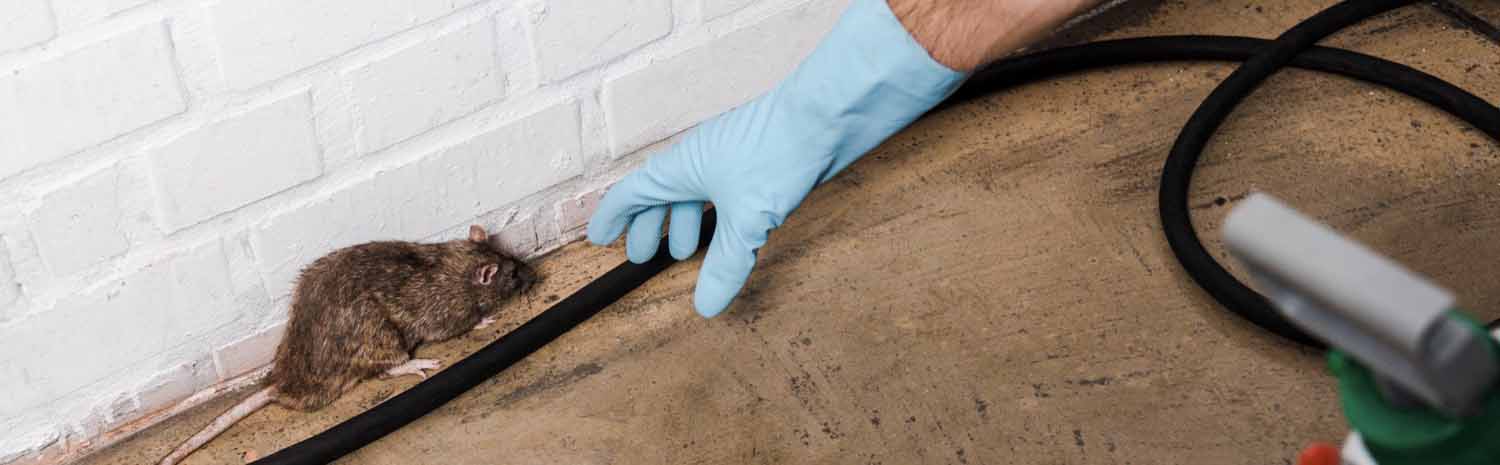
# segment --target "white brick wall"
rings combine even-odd
[[[20,295],[20,290],[15,280],[15,274],[9,259],[8,253],[2,241],[0,241],[0,308],[6,308],[11,306]],[[0,323],[5,320],[5,315],[0,312]]]
[[[109,16],[146,3],[150,0],[52,0],[53,7],[57,21],[65,27],[72,28],[79,27],[102,20]]]
[[[0,157],[0,178],[116,137],[185,110],[185,102],[172,62],[165,23],[153,23],[102,40],[85,48],[57,59],[21,68],[12,76],[0,79],[0,114],[0,135],[13,141],[5,157]]]
[[[50,38],[54,32],[54,22],[47,0],[0,0],[0,8],[5,14],[0,16],[0,52],[22,48]]]
[[[297,0],[225,0],[210,6],[215,41],[219,44],[223,76],[232,88],[246,88],[278,78],[376,41],[434,18],[475,0],[323,0],[319,1]]]
[[[560,80],[602,63],[664,36],[671,30],[672,17],[669,0],[553,0],[545,3],[536,20],[533,34],[537,43],[536,49],[547,52],[536,54],[545,80],[552,81]]]
[[[734,32],[637,70],[608,80],[604,85],[604,103],[611,134],[611,146],[614,154],[628,153],[685,129],[728,108],[744,102],[768,90],[806,56],[841,10],[828,7],[828,2],[813,2],[773,16],[757,24]]]
[[[703,13],[706,18],[717,18],[738,10],[754,2],[756,0],[702,0],[702,5]]]
[[[322,173],[322,162],[312,123],[311,101],[306,93],[298,93],[197,130],[170,142],[149,154],[163,228],[177,231],[317,177]]]
[[[849,0],[0,0],[0,199],[0,309],[0,445],[0,464],[68,461],[211,393],[268,363],[284,326],[287,297],[300,267],[335,248],[375,239],[440,240],[461,237],[471,222],[491,227],[516,253],[533,257],[578,238],[603,189],[674,134],[767,90],[812,48]]]
[[[125,252],[130,245],[121,225],[121,208],[118,202],[121,173],[111,166],[77,182],[46,194],[30,219],[31,230],[39,252],[52,274],[60,276],[72,275],[100,262]]]
[[[498,67],[493,21],[485,20],[449,34],[417,44],[355,70],[348,76],[353,85],[354,104],[364,118],[360,127],[360,141],[365,153],[377,151],[479,109],[499,99],[503,95],[502,74]]]
[[[0,405],[0,418],[20,415],[37,406],[101,380],[121,368],[137,363],[190,340],[231,319],[233,292],[230,288],[222,247],[216,241],[151,265],[121,280],[61,301],[48,317],[24,320],[0,345],[0,352],[26,356],[7,359],[9,363],[0,366],[0,389],[12,396]],[[120,334],[127,328],[133,334]]]

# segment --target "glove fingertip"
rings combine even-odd
[[[650,260],[651,256],[649,255],[645,255],[639,252],[635,252],[634,250],[627,249],[626,257],[629,262],[636,264],[645,264]]]
[[[675,241],[669,241],[669,251],[672,257],[676,260],[681,261],[690,259],[696,253],[696,247],[687,247],[681,246]]]
[[[697,250],[700,241],[703,206],[702,202],[687,202],[672,205],[668,238],[668,248],[672,257],[677,260],[686,260],[692,257]]]
[[[639,213],[631,220],[626,245],[627,258],[633,263],[642,264],[648,262],[657,254],[662,236],[662,228],[668,212],[667,205],[658,205]]]
[[[616,215],[606,215],[603,210],[596,212],[587,225],[587,232],[588,240],[595,245],[600,246],[606,246],[615,241],[620,237],[624,230],[624,220]]]
[[[645,206],[640,204],[632,193],[636,191],[638,182],[633,182],[633,174],[607,190],[595,207],[587,226],[587,235],[590,242],[600,246],[604,246],[614,242],[622,236],[633,219]]]
[[[701,316],[712,317],[725,310],[743,289],[753,269],[755,261],[754,251],[736,237],[732,228],[725,227],[721,219],[721,225],[714,238],[699,274],[698,286],[695,290],[694,303]]]
[[[699,315],[705,318],[713,318],[722,313],[728,306],[732,299],[732,295],[725,296],[726,292],[701,283],[695,292],[694,299],[694,305],[695,309]]]

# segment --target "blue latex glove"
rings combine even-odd
[[[614,241],[628,227],[627,258],[640,264],[656,254],[665,218],[671,215],[668,245],[672,256],[681,260],[695,253],[705,201],[714,203],[718,221],[695,291],[694,304],[701,316],[713,317],[727,307],[744,285],[754,266],[757,250],[766,242],[770,231],[782,224],[814,187],[826,181],[948,97],[968,77],[938,63],[913,39],[883,0],[854,0],[828,35],[798,68],[769,93],[696,127],[668,151],[655,156],[616,185],[604,196],[588,227],[589,239],[600,246]]]

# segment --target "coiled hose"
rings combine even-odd
[[[1185,124],[1163,168],[1159,204],[1162,226],[1172,250],[1189,275],[1227,309],[1272,333],[1306,346],[1323,346],[1280,316],[1264,298],[1234,278],[1206,252],[1193,229],[1187,205],[1192,171],[1209,139],[1233,108],[1270,75],[1286,66],[1339,75],[1385,86],[1416,98],[1455,116],[1500,141],[1500,109],[1464,90],[1428,74],[1400,64],[1351,51],[1313,46],[1318,40],[1359,21],[1408,4],[1415,0],[1349,0],[1330,8],[1301,23],[1273,41],[1243,37],[1211,36],[1170,36],[1113,40],[1050,50],[1002,61],[982,70],[934,111],[1011,87],[1074,72],[1119,65],[1171,61],[1241,61],[1245,63],[1221,83]],[[399,395],[328,430],[257,461],[255,465],[327,464],[408,424],[494,376],[573,328],[673,264],[664,243],[656,257],[644,264],[623,263],[502,338]],[[705,218],[700,236],[705,241],[712,237],[713,216]]]

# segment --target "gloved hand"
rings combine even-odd
[[[913,39],[883,0],[854,0],[828,35],[805,61],[773,90],[744,105],[701,124],[664,153],[655,156],[608,191],[588,225],[588,236],[595,245],[612,243],[628,227],[627,258],[640,264],[656,254],[665,218],[671,213],[668,247],[673,258],[686,259],[695,253],[705,201],[714,203],[718,220],[694,295],[695,308],[702,316],[713,317],[726,308],[744,285],[754,266],[757,251],[766,241],[771,230],[782,224],[814,187],[826,181],[952,94],[967,76],[938,63]]]

